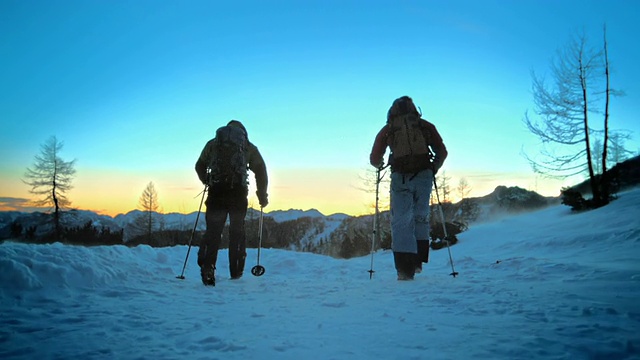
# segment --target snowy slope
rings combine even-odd
[[[226,250],[219,254],[217,287],[202,287],[192,248],[183,281],[178,279],[188,248],[184,246],[156,249],[145,246],[78,247],[58,244],[34,245],[5,242],[0,245],[0,359],[60,358],[103,359],[476,359],[632,359],[640,358],[640,190],[620,194],[620,199],[602,209],[574,215],[564,205],[479,225],[459,235],[460,242],[451,249],[458,277],[452,278],[447,249],[432,252],[431,261],[413,282],[397,282],[390,252],[377,252],[373,258],[374,278],[368,279],[372,256],[343,260],[308,253],[263,249],[260,262],[268,269],[263,277],[251,277],[249,270],[255,263],[257,251],[250,249],[244,278],[236,281],[228,280]]]
[[[315,209],[306,210],[294,209],[285,210],[277,210],[266,213],[265,212],[265,216],[273,218],[277,222],[282,222],[294,220],[304,217],[318,218],[319,217],[327,217],[319,211]],[[329,216],[334,219],[343,219],[349,216],[345,214],[334,214]]]
[[[314,246],[318,246],[322,241],[326,242],[330,237],[333,232],[344,222],[344,218],[336,216],[329,217],[323,217],[323,231],[316,231],[316,228],[312,227],[307,232],[299,241],[301,249],[297,250],[307,249]]]

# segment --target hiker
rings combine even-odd
[[[215,286],[215,269],[222,232],[228,215],[229,217],[229,267],[231,279],[238,279],[243,276],[246,254],[246,243],[244,223],[248,205],[248,169],[254,173],[257,189],[257,196],[261,207],[266,207],[268,203],[267,187],[268,181],[265,163],[257,147],[249,142],[246,129],[240,121],[231,120],[227,125],[217,129],[215,138],[207,142],[194,167],[201,182],[208,186],[208,194],[206,202],[206,223],[207,227],[198,252],[198,264],[201,269],[202,282],[206,285]]]
[[[422,262],[427,263],[429,254],[429,201],[435,174],[441,167],[448,153],[440,135],[433,124],[422,119],[411,98],[406,95],[394,101],[387,114],[387,122],[377,135],[370,156],[370,164],[379,169],[384,167],[383,157],[387,147],[391,148],[388,163],[391,167],[390,204],[391,215],[392,247],[398,280],[412,280],[416,272],[422,272]]]

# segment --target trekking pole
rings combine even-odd
[[[442,205],[439,198],[437,184],[435,180],[435,175],[434,177],[434,183],[436,194],[436,198],[438,202],[438,205],[439,211],[442,221],[443,230],[445,238],[444,240],[446,243],[450,262],[452,270],[451,276],[455,278],[458,274],[459,273],[455,271],[454,264],[450,248],[449,239],[446,228],[444,213],[442,209]]]
[[[261,276],[265,273],[266,269],[261,265],[260,264],[260,259],[261,247],[262,239],[263,217],[263,209],[262,205],[260,210],[259,229],[259,241],[257,255],[257,265],[256,265],[251,269],[251,273],[255,276]]]
[[[373,264],[375,248],[375,241],[377,237],[377,233],[379,210],[379,185],[384,175],[380,172],[387,167],[385,166],[376,169],[376,189],[375,210],[375,214],[373,220],[373,226],[371,246],[371,261],[370,270],[368,270],[371,280],[374,272],[373,268]]]
[[[201,211],[207,189],[207,185],[206,184],[202,193],[202,198],[198,211],[192,232],[190,238],[188,245],[188,249],[183,266],[181,275],[180,275],[175,278],[181,279],[185,279],[184,274],[186,268],[187,262],[192,244],[197,225]]]

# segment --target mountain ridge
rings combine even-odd
[[[103,245],[122,244],[133,246],[144,244],[159,247],[191,244],[198,246],[206,227],[205,215],[194,212],[188,214],[174,213],[163,214],[153,213],[153,227],[151,235],[140,223],[145,214],[140,209],[112,217],[85,210],[71,210],[63,212],[62,223],[65,230],[62,240],[52,236],[53,228],[50,214],[9,212],[0,214],[0,239],[12,239],[28,242],[46,242],[59,241],[81,245]],[[277,210],[264,214],[261,244],[266,248],[279,248],[297,251],[317,253],[340,258],[347,258],[367,254],[371,251],[374,218],[373,214],[354,216],[339,213],[326,216],[316,209],[303,210],[290,209],[285,211]],[[498,186],[492,193],[480,198],[469,198],[455,204],[444,202],[442,206],[448,233],[454,235],[466,230],[469,223],[482,222],[511,214],[536,210],[559,202],[559,198],[545,197],[534,192],[515,187]],[[391,247],[391,211],[380,211],[374,247],[383,249]],[[245,220],[247,248],[257,247],[259,243],[259,210],[249,208]],[[443,239],[440,212],[432,208],[431,225],[431,239]],[[224,230],[222,236],[221,248],[228,246],[228,231]]]
[[[500,185],[491,193],[483,196],[466,198],[457,203],[443,203],[443,205],[456,205],[466,202],[475,202],[486,205],[493,203],[501,207],[505,207],[509,210],[514,210],[515,204],[519,204],[524,211],[530,208],[534,209],[552,204],[559,201],[559,197],[545,197],[534,191],[526,190],[516,186],[510,187]],[[335,213],[327,215],[314,208],[304,210],[291,208],[287,210],[275,210],[263,213],[264,218],[271,218],[276,222],[282,222],[291,221],[306,217],[315,218],[330,218],[334,220],[344,220],[348,218],[356,218],[369,216],[373,214],[351,215],[343,213]],[[71,214],[94,221],[96,226],[110,226],[112,221],[119,227],[123,227],[133,222],[133,218],[145,212],[138,209],[112,216],[101,214],[90,210],[72,209],[63,212],[67,214]],[[175,212],[165,213],[153,212],[154,216],[165,218],[166,228],[182,228],[190,223],[194,223],[198,213],[197,210],[189,213],[181,213]],[[16,219],[33,214],[48,214],[43,212],[0,211],[0,229]],[[248,208],[247,218],[257,218],[261,212],[257,209]],[[201,219],[204,212],[204,208],[201,214]]]

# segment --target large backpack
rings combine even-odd
[[[210,171],[209,178],[209,185],[217,188],[232,189],[245,189],[248,187],[247,164],[247,158],[248,140],[246,134],[241,128],[227,125],[218,129],[213,144],[213,149],[211,163],[209,167]]]
[[[390,164],[393,170],[403,173],[415,173],[426,169],[431,168],[431,153],[428,146],[430,138],[429,132],[427,128],[422,126],[420,117],[415,114],[407,114],[393,117],[388,123],[388,133],[387,142],[391,150],[391,155]]]

